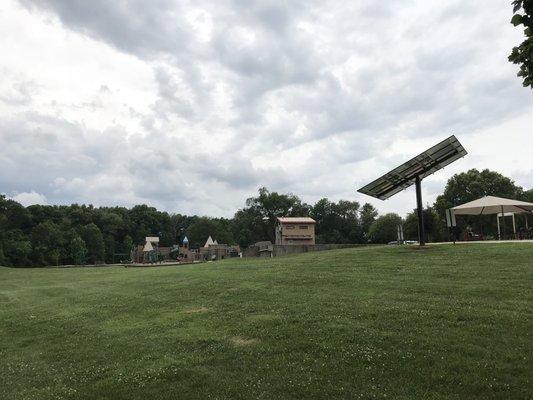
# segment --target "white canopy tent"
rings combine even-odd
[[[516,234],[516,227],[514,217],[514,213],[524,213],[533,214],[533,203],[530,203],[522,201],[491,196],[486,196],[481,198],[452,208],[455,215],[486,215],[497,214],[498,232],[499,237],[501,237],[500,230],[499,217],[512,216],[513,220],[513,229]]]
[[[453,208],[455,215],[485,215],[503,213],[521,213],[525,212],[530,213],[533,211],[533,203],[530,203],[522,201],[491,196],[486,196],[479,199],[454,207]]]

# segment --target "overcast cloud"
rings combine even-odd
[[[489,168],[506,174],[527,189],[533,188],[533,163],[531,139],[533,131],[533,92],[521,86],[516,67],[506,61],[511,48],[522,40],[522,33],[510,24],[511,1],[494,0],[431,2],[416,0],[378,2],[370,0],[345,2],[333,1],[157,0],[152,1],[8,0],[0,2],[0,191],[25,204],[50,204],[91,203],[97,205],[130,205],[146,203],[171,212],[229,217],[261,186],[298,195],[310,203],[322,197],[370,202],[383,211],[405,213],[415,207],[412,188],[383,203],[355,192],[357,188],[453,133],[462,141],[470,155],[424,181],[424,202],[432,202],[452,174],[472,168]]]

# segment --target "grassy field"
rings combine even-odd
[[[423,251],[392,246],[349,249],[270,259],[238,259],[192,266],[145,268],[0,269],[0,399],[12,399],[365,399],[533,399],[532,370],[533,245],[527,244],[489,245],[435,246]]]

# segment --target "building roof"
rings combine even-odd
[[[153,251],[154,249],[150,241],[147,241],[144,246],[143,249],[144,252]]]
[[[298,223],[305,224],[315,224],[316,222],[315,220],[309,217],[278,217],[277,220],[281,223],[293,223],[300,224]]]
[[[207,246],[212,245],[216,243],[214,242],[211,236],[209,236],[204,246],[205,247],[209,247]]]

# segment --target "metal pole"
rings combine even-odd
[[[502,234],[504,241],[505,239],[505,237],[506,225],[504,211],[503,206],[502,204],[501,209],[503,224],[503,234]]]
[[[457,239],[457,229],[456,218],[455,213],[453,209],[450,209],[450,213],[452,229],[453,239],[453,241],[454,245]]]
[[[421,179],[417,176],[415,181],[416,187],[417,206],[418,224],[419,238],[419,242],[420,246],[425,246],[425,235],[423,217],[422,197],[421,190]]]
[[[400,245],[400,225],[397,225],[397,244]]]

